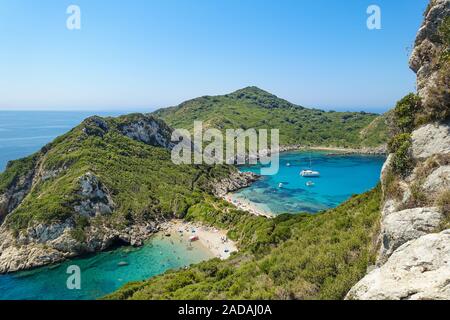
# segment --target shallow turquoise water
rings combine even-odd
[[[9,299],[94,299],[112,292],[128,282],[143,280],[162,273],[170,269],[176,269],[211,258],[206,248],[196,247],[192,250],[187,250],[186,243],[180,243],[178,238],[169,239],[156,237],[142,248],[122,248],[80,259],[75,259],[56,266],[42,268],[30,271],[0,276],[0,300]],[[248,188],[237,193],[238,196],[247,198],[257,203],[265,203],[273,213],[292,212],[307,212],[314,213],[323,209],[334,207],[346,200],[353,194],[364,192],[375,186],[378,181],[384,157],[365,156],[329,156],[323,152],[312,152],[313,169],[321,171],[322,177],[314,179],[315,187],[306,187],[305,183],[309,180],[298,176],[302,169],[309,167],[309,153],[292,152],[281,154],[280,171],[276,176],[265,177]],[[0,172],[5,168],[7,161],[26,156],[38,150],[57,136],[66,132],[94,112],[0,112]],[[67,277],[66,270],[69,265],[78,265],[81,269],[82,290],[69,290],[66,285]],[[241,167],[241,170],[259,173],[260,167]],[[116,115],[119,113],[101,113],[98,115]],[[119,267],[119,262],[127,262],[127,266]],[[283,183],[283,188],[278,188],[279,182]]]
[[[126,247],[107,252],[103,252],[89,257],[68,261],[59,265],[6,275],[0,275],[0,300],[71,300],[96,299],[112,292],[129,282],[144,280],[170,269],[177,269],[195,263],[212,258],[211,254],[197,243],[190,250],[187,246],[187,241],[180,242],[181,237],[175,235],[171,238],[157,236],[143,247],[139,248]],[[72,265],[78,265],[81,270],[81,290],[68,290],[66,284],[68,277],[67,268]],[[122,262],[127,262],[126,266],[118,266]]]
[[[280,169],[277,175],[264,177],[248,188],[235,193],[235,198],[247,199],[258,205],[265,204],[266,210],[275,214],[304,212],[313,213],[326,209],[335,207],[348,199],[354,194],[360,194],[373,188],[378,183],[382,166],[385,160],[384,156],[348,155],[337,155],[326,152],[289,152],[280,154]],[[305,178],[299,175],[303,169],[309,169],[311,156],[312,168],[321,172],[321,178]],[[241,171],[249,171],[260,174],[261,165],[240,167]],[[306,186],[307,181],[314,181],[314,186],[310,187]],[[283,187],[278,187],[281,182]]]

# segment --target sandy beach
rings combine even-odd
[[[192,223],[181,220],[172,220],[161,225],[161,233],[165,236],[181,236],[182,241],[189,245],[196,245],[200,244],[204,249],[209,251],[213,256],[223,260],[229,258],[232,253],[238,251],[236,244],[231,240],[227,238],[227,232],[224,230],[220,230],[212,227],[208,227],[198,223]],[[197,237],[196,241],[191,241],[191,237]]]
[[[268,209],[265,209],[249,200],[237,196],[231,193],[229,193],[223,197],[223,201],[224,200],[241,210],[246,211],[258,216],[263,216],[269,218],[273,218],[274,216],[272,212],[267,208]]]

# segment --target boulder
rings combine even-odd
[[[435,231],[441,223],[443,217],[437,208],[415,208],[392,213],[384,217],[382,221],[381,238],[381,246],[379,258],[379,263],[384,262],[395,250],[408,241],[416,239],[424,235]]]
[[[397,249],[383,266],[375,269],[367,275],[351,289],[346,298],[350,300],[423,300],[450,299],[450,229],[438,234],[429,234],[408,242]]]
[[[448,122],[446,123],[434,123],[423,126],[413,132],[412,137],[412,155],[415,160],[423,160],[430,157],[434,155],[445,154],[450,153],[450,123]]]
[[[437,193],[444,190],[450,190],[450,166],[442,166],[433,171],[426,179],[422,187],[424,191],[431,194],[433,193]]]

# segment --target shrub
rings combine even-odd
[[[392,115],[393,117],[394,133],[409,133],[413,131],[416,125],[416,117],[417,113],[421,110],[421,100],[419,96],[415,94],[411,93],[398,101]]]
[[[412,143],[411,139],[411,135],[407,133],[403,133],[395,136],[392,138],[388,145],[388,149],[390,153],[393,153],[393,158],[392,163],[393,173],[397,174],[403,177],[407,176],[410,172],[413,167],[412,159],[410,150]]]
[[[442,64],[439,71],[436,76],[434,86],[430,88],[429,92],[429,96],[426,103],[425,107],[426,111],[425,118],[427,122],[432,121],[441,121],[450,118],[450,58],[446,62]],[[450,57],[450,53],[448,50],[448,57]]]
[[[450,57],[450,17],[446,17],[443,21],[439,28],[439,33],[441,40],[445,46],[446,47],[444,50],[443,55],[443,59],[448,61]]]
[[[446,217],[448,220],[450,217],[450,190],[445,190],[438,196],[436,200],[436,204],[440,210]]]
[[[440,193],[436,199],[435,204],[439,209],[444,216],[444,220],[441,224],[441,229],[444,230],[450,228],[450,190],[446,190],[441,193],[441,195]]]

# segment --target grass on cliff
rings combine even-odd
[[[342,299],[351,287],[364,276],[368,266],[374,263],[376,254],[375,240],[379,230],[379,218],[381,194],[380,186],[367,193],[354,197],[339,207],[316,215],[282,215],[274,219],[268,219],[257,217],[232,209],[228,205],[211,200],[193,207],[189,211],[186,218],[204,221],[211,224],[229,228],[229,236],[239,242],[240,251],[224,262],[216,259],[192,266],[186,270],[170,271],[146,281],[129,284],[105,298],[113,299]]]
[[[223,96],[206,96],[185,102],[176,107],[167,108],[156,111],[155,115],[161,118],[174,128],[185,128],[191,130],[195,121],[204,121],[204,127],[222,130],[231,129],[280,129],[280,145],[290,145],[301,144],[305,146],[323,146],[346,147],[377,146],[387,142],[387,128],[385,122],[378,115],[362,112],[328,112],[316,109],[309,109],[290,103],[256,87],[248,87]]]
[[[174,165],[170,158],[170,150],[145,144],[126,137],[117,129],[125,118],[110,118],[106,120],[111,130],[106,132],[86,122],[58,138],[33,157],[14,162],[0,177],[1,187],[8,185],[29,169],[32,159],[40,158],[41,170],[46,171],[60,170],[55,177],[39,183],[35,186],[17,209],[9,215],[6,221],[9,227],[17,231],[38,223],[48,223],[61,221],[75,216],[74,207],[80,201],[78,193],[80,189],[79,177],[91,171],[110,192],[116,208],[112,216],[106,216],[105,220],[119,228],[140,221],[162,217],[181,217],[185,215],[188,208],[202,199],[202,194],[206,192],[208,183],[213,179],[226,175],[233,168],[224,166],[202,166]]]

